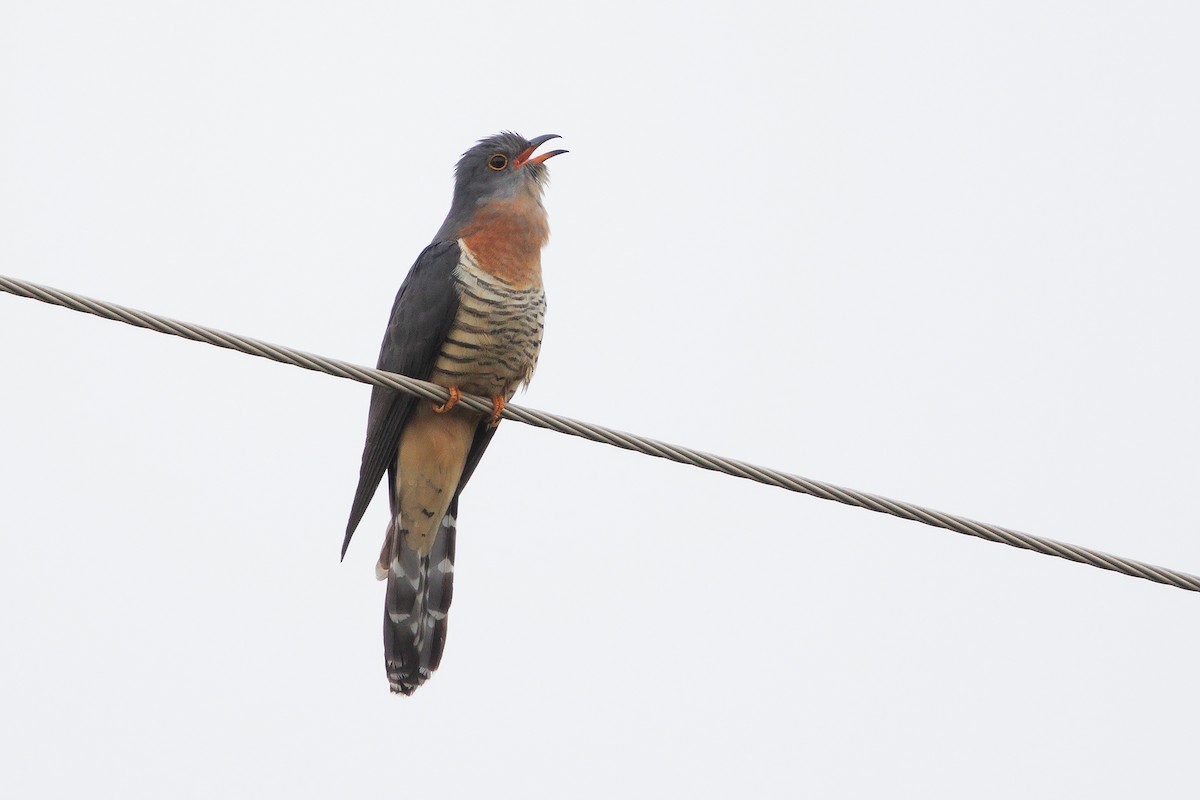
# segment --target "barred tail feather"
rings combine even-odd
[[[376,575],[387,580],[384,623],[384,655],[390,687],[393,692],[409,695],[428,678],[441,662],[447,628],[446,618],[452,600],[457,501],[455,496],[441,522],[429,554],[422,556],[405,542],[404,531],[398,529],[395,518],[389,527]]]

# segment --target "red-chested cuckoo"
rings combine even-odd
[[[450,399],[442,405],[380,387],[373,388],[359,480],[342,548],[343,558],[352,536],[386,470],[391,516],[376,569],[377,578],[387,581],[384,624],[384,655],[391,691],[409,695],[422,684],[439,665],[446,637],[446,617],[452,595],[456,523],[459,497],[495,432],[504,405],[530,378],[536,365],[543,332],[545,301],[541,273],[541,251],[549,236],[542,199],[547,159],[567,151],[534,152],[555,134],[527,140],[515,133],[502,133],[477,142],[458,162],[451,210],[433,240],[413,264],[396,297],[378,360],[378,368],[430,381],[450,390]],[[488,416],[457,405],[461,392],[492,398],[494,413]]]

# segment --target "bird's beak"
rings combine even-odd
[[[540,164],[549,159],[557,155],[569,152],[565,150],[553,150],[535,157],[531,158],[532,155],[537,148],[549,140],[562,137],[555,134],[546,134],[530,140],[530,146],[518,155],[515,162],[515,167],[519,168],[527,163],[531,163]]]

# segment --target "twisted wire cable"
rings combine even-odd
[[[893,516],[1019,548],[1199,593],[1200,577],[1079,546],[1049,539],[935,510],[695,450],[516,405],[506,405],[503,418],[605,444]],[[184,322],[0,275],[1,291],[144,328],[355,381],[402,391],[433,401],[445,402],[449,395],[445,389],[428,382]],[[459,404],[489,415],[494,411],[489,399],[463,394]]]

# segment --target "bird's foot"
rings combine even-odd
[[[491,428],[497,428],[502,418],[502,413],[506,405],[506,399],[501,395],[496,395],[491,398],[494,410],[488,425]]]
[[[435,413],[445,413],[449,411],[457,405],[461,398],[461,391],[456,387],[451,387],[448,389],[449,397],[447,401],[439,405],[434,405],[433,409]]]

